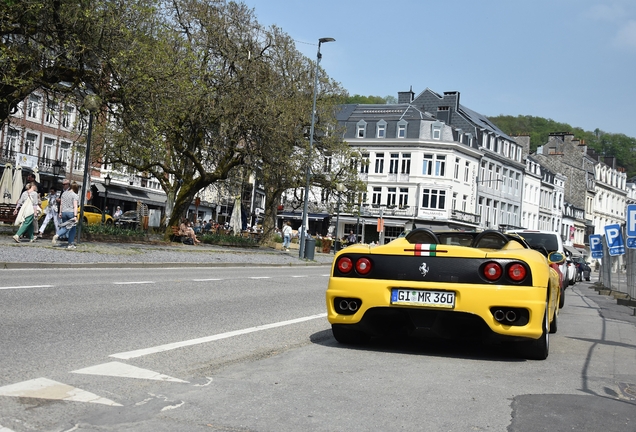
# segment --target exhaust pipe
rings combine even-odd
[[[505,317],[508,322],[512,322],[516,321],[517,317],[517,315],[515,311],[514,310],[510,310],[506,312]]]
[[[497,309],[494,313],[493,315],[496,321],[501,322],[504,320],[506,315],[503,310],[499,309]]]
[[[348,309],[353,312],[354,312],[358,309],[358,305],[357,301],[353,300],[349,302]]]
[[[342,310],[346,310],[350,308],[350,304],[349,303],[347,300],[341,300],[339,304],[340,309]]]

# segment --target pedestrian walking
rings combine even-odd
[[[37,181],[35,176],[32,172],[27,175],[27,183],[34,183],[36,186],[36,190],[38,198],[38,206],[41,202],[41,197],[43,190],[41,184]],[[39,220],[38,222],[39,215],[35,217],[34,216],[33,225],[34,233],[38,234],[39,228]]]
[[[284,225],[282,230],[283,238],[283,248],[285,251],[289,251],[290,241],[291,241],[292,231],[291,224],[287,221]]]
[[[75,238],[77,219],[77,215],[79,199],[78,195],[71,188],[70,180],[66,179],[63,182],[63,190],[60,197],[59,215],[62,222],[59,230],[54,236],[52,241],[53,245],[56,245],[59,238],[66,236],[68,239],[68,249],[75,249],[76,247],[74,242]],[[75,181],[73,187],[77,188]]]
[[[51,220],[53,220],[56,234],[60,227],[59,208],[58,201],[59,195],[55,188],[56,187],[51,187],[48,196],[48,202],[47,207],[43,210],[46,216],[39,230],[39,237],[41,238],[46,228]]]
[[[37,218],[40,207],[39,206],[39,200],[37,192],[37,185],[32,182],[27,184],[26,189],[22,194],[18,200],[14,214],[17,215],[15,224],[21,223],[17,233],[12,237],[16,242],[20,244],[20,236],[25,235],[29,238],[30,242],[36,241],[33,235],[34,229],[33,220]]]

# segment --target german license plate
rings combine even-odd
[[[455,302],[455,292],[449,291],[419,290],[400,288],[392,288],[391,303],[394,304],[411,305],[435,307],[446,308],[454,308]]]

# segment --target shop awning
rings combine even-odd
[[[565,251],[570,253],[573,256],[580,256],[582,255],[580,251],[577,249],[573,247],[564,245],[564,247]]]
[[[124,187],[116,185],[112,185],[108,187],[108,197],[120,199],[124,201],[135,202],[139,201],[145,204],[159,206],[165,206],[167,199],[166,194],[157,193]],[[93,182],[100,194],[100,195],[105,193],[106,189],[103,183]]]

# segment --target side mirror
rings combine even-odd
[[[562,253],[558,252],[554,251],[556,252],[551,252],[548,256],[548,260],[551,264],[552,263],[560,264],[565,261],[565,257]]]

